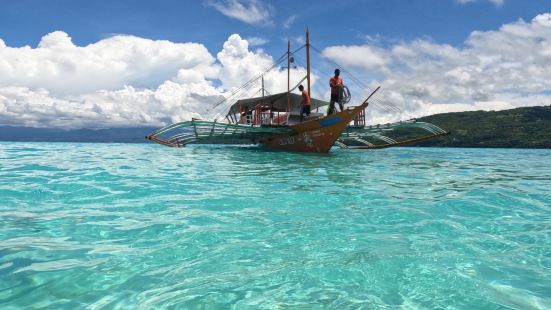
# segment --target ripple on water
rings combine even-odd
[[[0,308],[110,309],[117,308],[217,308],[230,304],[238,308],[480,308],[551,309],[551,198],[548,191],[551,186],[550,150],[438,149],[402,148],[366,152],[336,150],[325,156],[262,151],[256,148],[224,147],[195,147],[176,149],[145,145],[49,143],[0,143]]]

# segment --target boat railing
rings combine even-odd
[[[277,125],[284,124],[287,120],[287,113],[283,114],[277,112],[277,116],[274,117],[273,124]]]
[[[251,125],[256,127],[278,125],[289,124],[290,113],[288,112],[274,111],[269,105],[263,104],[258,104],[251,110],[242,112],[242,118],[245,120],[240,122],[242,124]]]
[[[355,117],[349,126],[358,127],[363,127],[366,125],[365,116],[365,109],[362,109],[359,114]]]

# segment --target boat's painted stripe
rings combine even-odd
[[[342,121],[340,117],[337,117],[329,119],[321,121],[320,120],[320,125],[323,127],[330,126],[338,123]]]

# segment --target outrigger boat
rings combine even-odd
[[[173,124],[160,129],[145,137],[159,144],[171,147],[183,147],[189,144],[227,144],[234,145],[257,144],[266,149],[299,152],[327,153],[335,144],[341,148],[360,149],[369,149],[389,147],[422,141],[449,133],[435,125],[423,122],[409,121],[383,125],[367,126],[365,120],[365,110],[381,87],[377,87],[359,106],[350,107],[340,112],[326,116],[320,113],[313,113],[302,122],[300,117],[302,96],[291,92],[306,79],[308,92],[310,95],[310,50],[309,33],[307,29],[306,36],[306,76],[294,88],[290,88],[290,69],[293,58],[288,42],[287,59],[287,92],[265,96],[263,84],[261,97],[237,100],[229,109],[224,121],[213,120],[209,121],[194,119]],[[400,131],[405,129],[417,129],[427,133],[420,135],[407,135],[406,139],[397,139],[389,136],[388,131]],[[317,110],[321,107],[328,106],[329,102],[311,98],[311,110]],[[349,100],[349,94],[341,97],[343,101]]]

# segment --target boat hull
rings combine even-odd
[[[264,148],[270,150],[275,150],[301,152],[328,153],[331,148],[339,137],[346,126],[352,121],[359,111],[358,107],[347,110],[328,116],[319,119],[307,121],[290,126],[294,130],[292,133],[280,134],[269,136],[262,139],[257,142]]]

